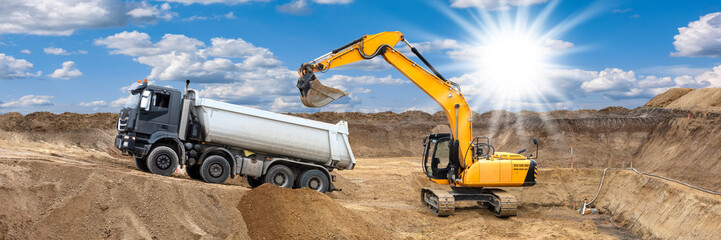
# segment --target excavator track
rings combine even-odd
[[[436,215],[440,217],[446,217],[453,214],[455,207],[455,200],[453,195],[446,190],[441,189],[427,188],[423,188],[421,192],[421,202],[425,205]]]
[[[517,215],[517,202],[515,196],[512,195],[503,190],[499,189],[484,189],[484,192],[489,192],[492,196],[491,202],[485,202],[485,204],[489,209],[496,217],[505,218]]]

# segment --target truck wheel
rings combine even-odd
[[[251,188],[254,188],[259,186],[263,184],[264,183],[262,179],[258,179],[248,176],[246,176],[247,181]]]
[[[272,184],[278,186],[287,188],[291,188],[293,186],[295,177],[291,169],[286,166],[280,164],[271,167],[268,171],[265,176],[264,182]]]
[[[203,180],[203,179],[200,175],[199,171],[200,167],[199,165],[194,165],[186,168],[186,172],[190,178],[198,180]]]
[[[138,157],[135,157],[135,162],[138,169],[144,172],[149,172],[148,166],[146,160]]]
[[[147,166],[151,173],[168,176],[175,172],[179,162],[178,157],[174,151],[170,147],[164,146],[159,146],[152,150],[147,159]]]
[[[230,165],[227,160],[223,157],[218,155],[215,155],[205,158],[200,168],[200,175],[205,182],[212,183],[222,184],[227,180],[230,175],[231,169]]]
[[[330,183],[328,178],[325,173],[319,170],[315,169],[310,169],[312,170],[307,170],[301,173],[298,179],[299,183],[297,184],[301,187],[303,187],[318,191],[319,192],[324,193],[328,190]]]

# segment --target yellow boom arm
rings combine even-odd
[[[373,58],[380,55],[388,62],[441,106],[446,115],[450,125],[457,155],[450,159],[458,159],[459,171],[473,164],[472,154],[467,154],[472,141],[472,112],[458,86],[454,83],[443,78],[410,43],[405,40],[403,34],[399,32],[383,32],[372,35],[367,35],[320,57],[308,63],[302,64],[299,70],[300,78],[297,85],[301,92],[301,99],[304,105],[311,107],[321,107],[347,94],[335,89],[323,86],[315,77],[315,72],[324,72],[330,69],[358,61]],[[409,47],[433,72],[432,74],[393,47],[401,41],[405,42]]]

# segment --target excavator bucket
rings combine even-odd
[[[325,106],[334,101],[349,94],[335,88],[325,86],[318,80],[313,72],[308,72],[302,76],[298,79],[297,86],[299,88],[301,95],[301,100],[304,105],[308,107],[321,107]]]

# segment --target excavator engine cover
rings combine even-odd
[[[337,89],[325,86],[317,79],[314,73],[308,72],[299,78],[297,84],[301,94],[301,100],[304,105],[308,107],[322,107],[327,105],[335,100],[347,95],[347,93]]]

